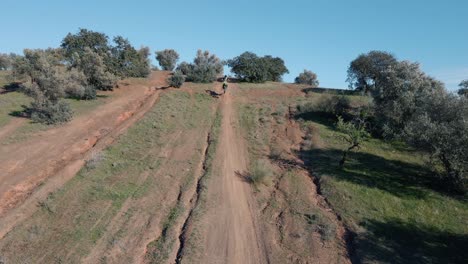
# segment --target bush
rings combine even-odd
[[[79,57],[75,58],[76,67],[84,73],[86,77],[89,84],[99,90],[103,90],[104,91],[108,90],[112,90],[116,83],[118,79],[115,75],[109,72],[104,62],[102,57],[97,53],[93,51],[89,48],[85,48],[83,53]]]
[[[171,49],[164,49],[166,50],[158,51],[156,53],[156,58],[158,61],[163,70],[169,71],[173,71],[179,58],[179,55],[175,50]]]
[[[253,164],[247,178],[247,180],[256,186],[257,186],[262,183],[265,183],[266,177],[267,177],[272,174],[272,170],[270,165],[267,160],[256,160]]]
[[[63,101],[54,102],[47,100],[36,100],[32,102],[30,112],[31,110],[31,118],[33,121],[50,125],[53,124],[58,124],[67,122],[71,120],[73,114],[69,104]]]
[[[167,81],[170,87],[180,88],[183,84],[185,81],[185,76],[180,71],[176,71],[173,75],[169,77]]]
[[[299,84],[303,84],[310,85],[314,87],[318,87],[319,83],[317,76],[314,72],[308,70],[304,70],[304,72],[300,73],[298,77],[295,78],[295,83]]]
[[[186,62],[181,62],[178,66],[176,70],[181,72],[181,73],[185,75],[189,75],[192,71],[192,69],[193,65]]]

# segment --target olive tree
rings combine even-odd
[[[351,62],[348,69],[348,73],[347,82],[349,82],[350,88],[362,91],[364,93],[372,92],[372,91],[376,86],[376,80],[381,78],[381,73],[391,69],[397,63],[397,59],[390,53],[383,51],[371,51],[367,53],[359,55],[356,59]]]
[[[181,73],[185,75],[190,75],[188,74],[192,71],[193,65],[184,61],[185,62],[182,62],[177,66],[176,71],[180,71]]]
[[[126,38],[119,36],[113,37],[113,46],[109,41],[109,37],[103,33],[93,31],[85,29],[80,29],[78,33],[74,34],[69,33],[62,41],[61,47],[63,50],[63,55],[65,59],[71,67],[76,67],[80,57],[90,50],[100,56],[103,62],[106,67],[106,71],[108,71],[116,76],[123,78],[130,77],[145,77],[149,75],[150,71],[150,64],[149,57],[150,53],[148,48],[143,48],[139,50],[135,49]]]
[[[163,70],[169,71],[173,71],[176,65],[179,58],[179,54],[176,51],[172,49],[164,49],[166,50],[157,51],[156,54],[156,58],[158,61]]]
[[[117,36],[112,41],[116,44],[110,48],[112,54],[108,68],[111,73],[122,78],[131,77],[147,77],[150,72],[150,65],[148,57],[149,53],[147,50],[139,51],[134,48],[127,39],[121,36]]]
[[[304,84],[309,85],[313,87],[318,87],[319,83],[318,78],[317,80],[317,75],[313,72],[309,70],[304,70],[303,72],[298,75],[295,79],[295,83],[300,84]]]
[[[169,77],[167,81],[170,87],[180,88],[183,84],[185,82],[185,78],[184,74],[180,71],[175,71],[175,73]]]
[[[49,124],[61,123],[69,121],[72,116],[72,112],[68,104],[61,99],[67,95],[67,90],[71,90],[75,91],[86,85],[86,81],[81,73],[75,72],[69,73],[65,68],[55,65],[48,53],[41,50],[25,50],[24,65],[25,70],[29,69],[30,71],[25,73],[31,77],[29,81],[23,84],[22,88],[25,93],[33,98],[30,108],[31,117],[34,121]]]
[[[443,180],[444,188],[462,193],[466,191],[468,174],[468,100],[448,93],[433,93],[424,97],[425,103],[422,107],[418,108],[415,113],[405,126],[404,131],[404,137],[409,144],[430,154],[434,169],[443,168],[443,170],[440,174]]]
[[[108,71],[106,65],[105,65],[101,56],[90,48],[85,48],[82,54],[75,59],[76,68],[82,71],[86,77],[89,84],[90,85],[99,90],[112,90],[116,83],[118,78],[113,74]]]
[[[215,81],[217,77],[223,73],[223,64],[221,60],[215,55],[207,51],[198,50],[195,58],[193,64],[189,65],[190,70],[187,73],[187,80],[197,83],[207,83]]]
[[[463,80],[459,85],[460,89],[459,88],[458,93],[460,96],[464,96],[468,98],[468,78],[467,80]]]
[[[19,56],[13,53],[8,54],[4,53],[0,53],[0,70],[10,70],[12,67],[15,60],[15,59]]]
[[[75,62],[75,58],[80,56],[84,53],[86,48],[90,49],[94,52],[98,54],[103,58],[109,56],[110,47],[108,41],[108,36],[103,33],[93,31],[85,29],[80,28],[78,33],[74,34],[68,33],[66,37],[62,40],[61,47],[64,51],[64,56],[73,66]]]

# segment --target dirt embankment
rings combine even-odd
[[[112,92],[112,96],[108,102],[89,113],[74,119],[70,123],[35,134],[25,141],[6,145],[0,146],[0,196],[0,239],[11,228],[13,223],[26,217],[34,210],[36,203],[50,192],[59,187],[72,178],[90,156],[92,152],[102,149],[111,143],[119,135],[148,111],[156,101],[160,92],[156,87],[164,86],[167,76],[166,72],[154,72],[147,81],[138,84],[122,83],[119,88]],[[41,188],[35,190],[40,184]]]
[[[350,263],[346,246],[346,230],[321,195],[314,181],[314,177],[299,157],[309,138],[304,133],[294,119],[295,104],[303,95],[298,87],[287,85],[275,89],[255,90],[255,97],[249,92],[241,92],[237,101],[244,117],[244,136],[248,139],[250,159],[263,161],[263,169],[270,172],[262,184],[259,183],[255,196],[259,209],[263,235],[270,263]]]

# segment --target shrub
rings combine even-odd
[[[345,122],[342,117],[338,117],[338,121],[336,125],[337,130],[343,134],[336,135],[344,141],[349,145],[347,149],[343,150],[343,154],[339,164],[342,169],[344,166],[349,152],[355,149],[360,149],[361,143],[367,140],[371,135],[366,131],[365,122],[360,119],[356,119],[349,122]]]
[[[351,117],[353,108],[352,108],[350,99],[346,96],[342,95],[331,95],[333,96],[326,95],[319,101],[314,103],[310,102],[302,105],[298,105],[298,112],[302,114],[307,113],[312,113],[314,112],[324,114],[330,117],[342,116],[347,118],[347,119]]]
[[[31,118],[33,121],[50,125],[53,124],[58,124],[67,122],[72,119],[72,111],[68,103],[64,101],[53,102],[49,100],[34,100],[31,105]]]
[[[442,95],[435,95],[425,98],[426,105],[415,112],[414,115],[405,126],[403,138],[411,145],[419,149],[428,152],[433,161],[433,168],[437,173],[439,168],[443,169],[440,173],[443,189],[462,193],[466,192],[468,184],[468,124],[465,119],[468,115],[468,102],[466,98],[461,98],[451,94],[446,94]]]
[[[185,75],[189,75],[191,73],[193,65],[186,62],[181,62],[178,66],[176,70],[181,72],[181,73]]]
[[[251,167],[251,169],[248,175],[247,180],[256,186],[257,186],[262,183],[265,183],[266,177],[267,177],[272,174],[271,166],[270,165],[267,160],[256,160]]]
[[[183,84],[185,81],[185,76],[180,71],[176,71],[173,75],[169,77],[167,81],[170,87],[180,88]]]
[[[171,49],[164,49],[166,50],[158,51],[156,53],[156,58],[158,61],[163,70],[169,71],[173,71],[179,58],[179,55],[175,50]]]
[[[304,72],[300,73],[295,79],[295,83],[299,84],[303,84],[310,85],[313,87],[318,87],[319,83],[317,76],[314,72],[308,70],[304,70]]]
[[[89,84],[99,90],[112,90],[116,83],[118,79],[115,75],[109,72],[103,61],[103,59],[100,55],[89,48],[85,48],[83,52],[80,57],[75,58],[76,67],[83,72],[86,77]]]
[[[66,97],[84,100],[90,100],[96,98],[96,89],[92,86],[88,85],[86,75],[85,77],[84,73],[72,68],[70,71],[64,71],[62,76],[63,80],[62,79],[62,84],[65,89]]]

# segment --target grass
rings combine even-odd
[[[18,91],[13,90],[0,95],[0,129],[11,121],[14,116],[20,114],[31,102],[31,98]],[[8,144],[23,141],[33,134],[39,131],[44,131],[54,126],[50,126],[33,122],[28,120],[28,121],[20,127],[12,134],[8,137],[2,140],[1,144]],[[89,100],[63,99],[69,103],[74,114],[74,117],[89,113],[108,100],[108,97],[104,97],[100,96],[95,100]],[[0,88],[12,82],[9,79],[9,72],[5,71],[0,71]],[[142,83],[144,79],[141,80],[137,79],[131,79],[131,82]]]
[[[357,263],[467,263],[468,255],[465,249],[468,242],[468,204],[465,197],[453,197],[440,190],[426,164],[427,160],[424,155],[398,142],[387,142],[373,138],[363,144],[360,151],[351,153],[344,170],[339,170],[339,161],[346,146],[337,136],[334,126],[334,121],[319,112],[302,113],[297,120],[307,134],[302,145],[302,150],[296,154],[303,159],[314,175],[320,178],[320,191],[327,199],[335,212],[340,215],[344,223],[356,234],[353,245]],[[274,141],[266,133],[275,123],[280,125],[278,105],[299,105],[314,106],[334,94],[311,91],[305,97],[287,98],[275,97],[274,93],[263,93],[263,97],[259,97],[239,105],[241,124],[249,144],[249,155],[252,160],[260,159],[268,151],[271,157],[281,157],[282,153]],[[304,204],[305,200],[293,194],[302,194],[306,189],[286,190],[290,197],[288,203],[297,216],[315,226],[324,240],[329,239],[335,228],[316,212],[308,210]],[[239,84],[245,91],[244,96],[248,97],[250,91],[257,89],[277,89],[277,85],[268,84]],[[368,98],[355,95],[348,96],[354,106],[368,103]],[[298,177],[289,174],[283,178],[293,188]],[[270,201],[270,207],[281,207],[277,198]],[[260,192],[258,196],[261,203],[269,198],[262,197]]]
[[[357,258],[364,263],[466,263],[468,255],[464,249],[468,243],[468,204],[464,198],[450,196],[442,192],[434,184],[434,179],[427,167],[424,155],[408,148],[400,143],[391,143],[376,139],[363,143],[361,151],[351,153],[349,161],[343,170],[339,169],[338,163],[345,144],[337,138],[331,120],[313,115],[302,121],[303,127],[313,127],[312,131],[318,134],[320,148],[313,146],[299,154],[320,178],[321,190],[334,209],[357,235],[355,242]]]
[[[160,224],[167,228],[177,215],[172,206],[160,203],[172,188],[192,182],[195,161],[202,153],[183,151],[188,153],[188,160],[168,159],[159,153],[174,135],[178,131],[190,132],[207,126],[213,119],[212,106],[216,100],[203,93],[190,94],[181,90],[164,92],[159,102],[138,123],[133,126],[113,145],[104,151],[101,157],[91,166],[85,167],[71,180],[39,205],[42,209],[37,211],[33,216],[21,223],[0,242],[0,255],[13,262],[27,262],[42,258],[42,262],[50,263],[59,258],[68,263],[77,262],[89,253],[96,244],[104,236],[114,245],[121,242],[122,237],[135,237],[142,236],[143,228],[126,228],[135,222],[135,217],[150,219],[156,213],[167,220]],[[124,215],[129,213],[131,219],[115,230],[109,230],[111,220],[120,212],[127,201],[135,201],[135,205],[125,209]],[[195,147],[203,144],[203,136],[193,136],[189,139],[194,142]],[[176,141],[172,143],[174,148],[182,148],[187,143]],[[131,263],[131,255],[125,257]],[[138,202],[146,199],[151,202]],[[170,178],[165,173],[171,173]],[[174,171],[165,171],[169,168]],[[159,170],[164,166],[164,171]]]

